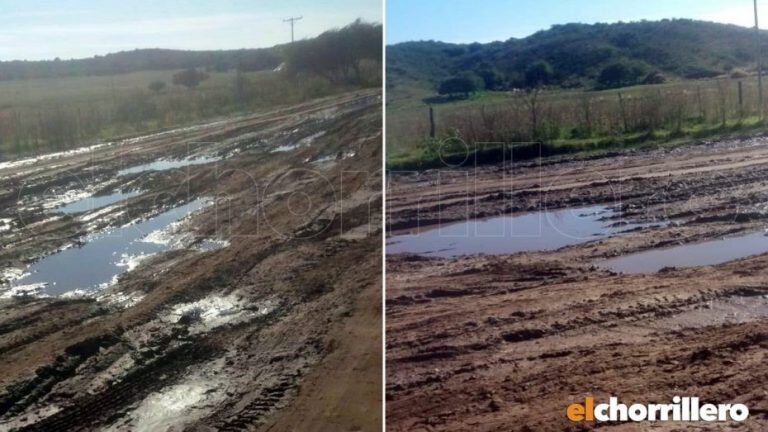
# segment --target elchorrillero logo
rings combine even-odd
[[[568,419],[574,422],[591,421],[606,422],[629,421],[639,422],[644,421],[658,421],[721,422],[730,421],[743,422],[749,417],[749,409],[743,404],[713,404],[709,403],[701,404],[698,397],[684,397],[676,396],[672,399],[672,403],[664,404],[644,404],[636,403],[628,406],[619,402],[617,397],[610,397],[608,403],[595,403],[594,397],[586,397],[583,404],[575,403],[568,406],[566,412]]]

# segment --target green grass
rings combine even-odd
[[[546,142],[478,145],[467,151],[466,148],[453,150],[447,149],[437,150],[438,144],[437,140],[426,142],[422,145],[407,152],[390,154],[387,159],[387,169],[394,171],[419,171],[431,169],[488,164],[511,160],[520,161],[540,159],[550,160],[566,157],[586,157],[610,154],[630,150],[668,148],[693,144],[703,139],[717,140],[733,138],[744,138],[763,134],[766,125],[755,116],[741,121],[730,120],[724,125],[694,125],[675,131],[661,129],[648,132],[626,134],[596,139],[559,139]]]
[[[423,101],[431,95],[426,89],[409,88],[407,94],[421,96],[419,100],[406,97],[402,89],[388,95],[387,118],[387,166],[391,169],[424,169],[444,166],[437,149],[441,140],[459,138],[470,147],[482,142],[539,142],[545,157],[618,151],[623,149],[675,145],[704,138],[716,139],[744,133],[753,134],[762,131],[764,126],[759,120],[757,105],[756,77],[743,78],[741,105],[738,96],[738,80],[720,79],[677,81],[658,85],[630,87],[598,91],[567,89],[543,90],[536,98],[538,127],[533,127],[529,96],[522,92],[478,92],[467,98],[432,104],[436,120],[436,139],[429,138],[428,105]],[[502,151],[485,147],[467,161],[491,162],[501,159]],[[467,151],[459,151],[454,155],[443,148],[442,159],[465,160]],[[523,146],[513,152],[518,160],[528,158],[532,153]]]

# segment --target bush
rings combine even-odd
[[[478,91],[481,87],[479,80],[476,76],[466,74],[464,75],[456,76],[443,81],[438,88],[438,93],[442,95],[464,95],[465,97],[474,92]]]
[[[198,70],[194,68],[190,68],[178,73],[173,75],[172,80],[173,84],[177,85],[181,85],[191,89],[198,86],[201,82],[209,78],[208,74],[202,71],[198,71]]]
[[[477,74],[483,81],[485,89],[490,90],[501,90],[504,86],[504,78],[497,70],[493,69],[486,68],[478,71]]]
[[[691,79],[712,78],[720,75],[720,72],[715,70],[699,66],[689,66],[684,69],[682,73],[685,78]]]
[[[643,78],[642,83],[646,85],[658,84],[662,84],[666,82],[666,78],[660,71],[656,70],[649,73]]]
[[[525,72],[525,85],[528,87],[537,87],[551,84],[554,76],[554,72],[552,67],[547,61],[539,61],[530,65]]]
[[[639,64],[626,61],[616,61],[603,68],[599,75],[597,80],[600,87],[605,88],[615,88],[637,84],[639,77],[645,73],[644,67]]]
[[[730,77],[736,79],[744,78],[748,76],[748,75],[745,71],[738,69],[733,69],[730,73]]]

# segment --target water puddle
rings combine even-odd
[[[193,212],[206,206],[210,202],[205,199],[199,199],[160,214],[145,221],[119,228],[88,238],[83,246],[66,249],[43,258],[31,265],[25,274],[9,283],[11,290],[31,291],[35,289],[39,294],[58,295],[73,292],[92,292],[113,282],[118,275],[133,268],[140,259],[171,249],[170,245],[146,241],[146,237],[155,231],[163,229]]]
[[[37,162],[63,158],[90,152],[112,144],[113,143],[101,143],[99,144],[82,147],[60,152],[49,153],[33,157],[9,161],[0,162],[0,171],[11,168],[15,168],[24,166],[33,165]]]
[[[530,251],[552,250],[597,239],[619,234],[628,230],[648,226],[637,224],[618,224],[612,209],[602,206],[587,207],[530,213],[516,216],[505,216],[454,223],[418,233],[393,236],[387,240],[387,253],[413,253],[444,257],[471,254],[503,254]]]
[[[298,144],[291,144],[289,145],[281,145],[274,148],[271,152],[272,153],[279,153],[291,151],[299,147]]]
[[[654,273],[666,267],[688,267],[713,265],[768,252],[768,237],[761,232],[734,237],[730,237],[693,244],[688,244],[669,248],[649,250],[605,260],[596,264],[600,267],[627,274]]]
[[[162,171],[180,168],[190,166],[206,164],[221,161],[222,157],[206,156],[199,157],[190,157],[182,159],[162,159],[128,168],[118,171],[118,176],[121,176],[149,171]]]
[[[205,239],[195,245],[196,249],[202,252],[212,252],[220,250],[226,248],[231,244],[228,240],[214,239]]]
[[[142,193],[137,191],[127,192],[118,192],[120,191],[108,195],[98,196],[90,196],[64,205],[60,207],[55,208],[54,211],[69,214],[86,212],[101,208],[114,203],[140,195]]]
[[[291,144],[287,144],[278,146],[271,150],[271,153],[279,153],[291,151],[301,147],[309,146],[318,138],[324,135],[326,131],[321,131],[301,139],[295,143]]]

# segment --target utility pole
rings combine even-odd
[[[304,17],[301,16],[297,17],[293,17],[286,19],[283,20],[283,22],[290,22],[291,28],[291,43],[295,42],[294,41],[294,23],[299,20],[300,20]]]
[[[758,95],[759,113],[759,117],[761,121],[764,119],[764,106],[763,97],[762,74],[762,61],[760,37],[758,21],[757,0],[753,0],[754,8],[755,30],[757,48],[756,54],[757,62],[758,84]]]

